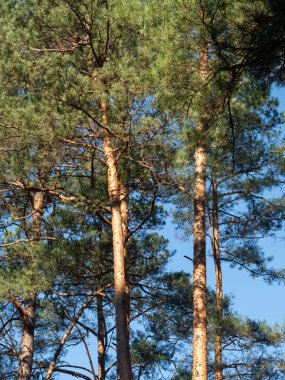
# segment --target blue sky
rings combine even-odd
[[[227,264],[223,262],[223,277],[224,293],[232,298],[233,302],[233,309],[239,314],[253,319],[264,320],[271,324],[277,323],[280,324],[285,324],[285,303],[283,302],[285,293],[284,285],[267,285],[262,278],[253,278],[244,270],[241,271],[236,268],[232,268]],[[165,236],[169,239],[170,245],[170,249],[175,249],[177,252],[173,259],[170,267],[174,270],[182,270],[192,273],[192,262],[183,257],[186,255],[192,257],[193,253],[192,241],[187,242],[183,242],[177,237],[177,233],[169,220],[164,230]],[[276,238],[267,238],[260,240],[260,244],[267,256],[275,257],[270,265],[277,268],[285,268],[285,231],[281,231]],[[207,249],[208,254],[207,263],[207,278],[208,286],[215,288],[215,282],[213,260],[210,254],[211,248],[209,243]],[[279,99],[279,107],[281,112],[285,111],[285,88],[274,88],[271,95]]]
[[[243,270],[241,271],[236,268],[231,268],[227,263],[222,263],[223,277],[224,293],[232,298],[232,308],[240,315],[246,316],[253,319],[264,320],[271,324],[277,323],[280,324],[285,323],[285,303],[280,300],[283,300],[285,291],[284,286],[278,285],[267,285],[262,278],[252,278],[249,273]],[[174,270],[183,270],[192,274],[192,263],[183,256],[186,255],[192,257],[193,253],[192,241],[186,242],[181,241],[177,236],[173,226],[169,223],[166,227],[164,232],[170,242],[170,249],[175,249],[178,253],[173,257],[170,268]],[[284,250],[285,242],[285,233],[281,232],[278,238],[267,238],[259,242],[268,256],[274,256],[274,260],[270,264],[276,268],[285,267],[285,254]],[[213,260],[211,256],[211,248],[209,243],[207,249],[208,254],[207,261],[207,281],[209,287],[214,288],[215,282]]]

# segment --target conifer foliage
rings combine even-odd
[[[280,1],[257,0],[250,3],[243,1],[179,0],[151,1],[131,0],[1,0],[0,95],[0,378],[22,380],[79,378],[87,380],[180,379],[281,379],[284,375],[284,364],[279,348],[284,341],[284,329],[234,314],[223,284],[223,261],[248,271],[255,277],[262,276],[268,282],[284,283],[284,268],[272,268],[258,241],[259,237],[273,235],[282,229],[284,218],[284,156],[281,127],[283,120],[270,94],[272,82],[282,83],[284,75],[284,55],[279,44],[284,45],[284,8]],[[193,255],[187,254],[189,266],[184,271],[172,272],[170,259],[175,260],[175,252],[170,251],[163,227],[167,222],[170,205],[175,210],[173,223],[189,240],[193,234]],[[206,284],[208,247],[212,249],[216,282],[214,291]],[[273,54],[260,59],[263,48]],[[263,26],[266,33],[266,39],[260,38]],[[275,197],[267,196],[272,189]]]

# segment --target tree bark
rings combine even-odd
[[[128,188],[125,184],[124,186],[121,182],[120,187],[121,209],[122,224],[122,228],[124,244],[125,271],[126,291],[126,296],[128,325],[128,332],[130,335],[130,285],[128,273],[129,260],[128,258],[127,243],[126,243],[128,235],[129,210],[128,197],[127,199],[128,193]]]
[[[207,127],[205,119],[201,116],[197,124],[198,141],[196,145],[194,154],[195,162],[194,207],[194,257],[193,261],[194,265],[193,272],[193,361],[192,380],[207,380],[207,321],[206,268],[206,244],[205,221],[206,184],[206,151],[203,140]],[[202,82],[206,80],[208,71],[207,60],[207,51],[200,53],[200,77]]]
[[[216,177],[215,173],[212,173],[213,198],[212,203],[212,237],[211,235],[213,253],[215,269],[216,293],[216,303],[217,323],[215,333],[215,360],[216,376],[216,380],[223,380],[222,355],[222,328],[221,324],[223,317],[223,295],[222,274],[220,256],[219,231],[218,199],[218,186]]]
[[[36,303],[36,293],[31,293],[29,298],[24,301],[25,306],[22,310],[21,317],[22,331],[21,342],[21,346],[19,358],[19,364],[18,369],[17,380],[30,380],[32,373],[32,367],[34,351],[34,337],[35,325]],[[31,237],[36,237],[40,236],[41,225],[44,200],[44,196],[42,192],[36,192],[33,197],[32,227],[31,232]]]
[[[121,380],[133,380],[131,366],[128,325],[128,289],[126,281],[125,260],[125,244],[123,236],[122,218],[121,211],[120,186],[117,163],[115,156],[114,148],[110,134],[107,128],[107,105],[105,101],[101,101],[102,124],[105,128],[104,147],[105,162],[107,167],[108,187],[108,191],[111,205],[112,225],[113,243],[114,265],[114,277],[115,299],[116,327],[117,351],[118,378]]]
[[[104,313],[103,306],[103,298],[100,294],[97,297],[97,313],[98,335],[98,380],[105,380],[106,375],[105,366],[105,332],[106,334],[105,327]]]
[[[25,300],[25,305],[24,312],[21,317],[22,331],[21,342],[21,346],[19,358],[19,365],[18,369],[17,380],[30,380],[32,372],[32,366],[34,351],[34,339],[35,321],[36,299],[36,295],[32,295],[29,299]]]

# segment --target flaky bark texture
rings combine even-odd
[[[22,308],[21,317],[22,331],[21,342],[21,346],[19,358],[19,365],[18,369],[17,380],[30,380],[32,373],[32,366],[34,351],[34,338],[35,324],[36,302],[36,294],[31,294],[29,298],[24,301],[25,307]],[[40,235],[42,216],[43,209],[44,197],[42,192],[35,192],[33,199],[33,207],[32,224],[31,237],[36,237]]]
[[[98,335],[98,380],[105,380],[106,375],[105,372],[105,322],[104,317],[103,302],[103,298],[100,294],[97,297],[97,313]]]
[[[216,380],[223,380],[222,357],[222,328],[221,324],[223,316],[223,293],[222,276],[220,256],[219,231],[218,199],[218,186],[215,174],[212,174],[213,196],[212,223],[212,236],[211,236],[213,252],[215,268],[216,286],[216,301],[217,323],[215,334],[215,358],[216,376]]]
[[[194,197],[194,251],[193,288],[193,363],[192,380],[207,380],[207,325],[206,282],[206,244],[205,223],[206,175],[206,151],[204,145],[199,141],[195,148],[195,174]],[[200,53],[200,76],[202,81],[205,81],[207,77],[207,51]],[[203,141],[203,136],[207,128],[205,120],[201,117],[197,126],[197,131],[200,136],[200,141]]]
[[[125,260],[125,244],[123,234],[121,208],[120,186],[118,172],[117,164],[111,137],[107,127],[107,106],[105,101],[101,101],[102,120],[102,124],[105,128],[104,149],[105,161],[107,168],[108,190],[111,206],[113,243],[114,265],[115,308],[116,318],[117,355],[118,377],[121,380],[133,380],[131,368],[128,325],[128,288],[126,283]]]

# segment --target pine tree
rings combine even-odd
[[[89,147],[93,144],[97,160],[107,166],[107,178],[113,238],[117,318],[118,370],[121,375],[132,379],[128,342],[128,300],[125,261],[126,253],[123,232],[121,205],[126,197],[121,195],[119,172],[120,158],[128,149],[130,137],[127,122],[130,113],[143,92],[138,87],[136,74],[139,50],[137,44],[140,36],[138,32],[139,24],[135,24],[130,10],[124,2],[109,7],[108,3],[94,2],[91,9],[87,3],[78,5],[74,2],[60,1],[52,10],[47,2],[43,1],[40,8],[35,2],[28,2],[14,6],[15,17],[12,21],[14,28],[21,27],[21,36],[13,40],[11,45],[16,46],[14,56],[18,54],[24,56],[17,68],[18,82],[26,85],[28,95],[36,98],[42,105],[42,116],[48,119],[60,140],[75,146]],[[142,5],[138,2],[134,11],[138,12]],[[66,125],[72,125],[74,129],[64,130]],[[142,132],[146,134],[145,143],[147,142],[149,130]],[[28,13],[23,12],[23,7],[29,9]],[[34,61],[38,62],[35,70]],[[57,76],[57,83],[52,79]],[[101,216],[108,223],[108,218]],[[97,20],[101,26],[97,28]]]
[[[282,26],[275,7],[278,2],[257,0],[252,3],[199,1],[127,2],[55,0],[13,2],[6,0],[0,5],[4,21],[1,26],[4,43],[0,53],[1,96],[1,160],[1,207],[2,233],[1,292],[4,303],[8,296],[22,317],[22,348],[20,353],[19,378],[31,379],[32,370],[39,376],[47,371],[47,379],[60,372],[89,379],[82,368],[59,367],[67,342],[83,343],[90,363],[90,375],[97,376],[88,346],[88,332],[98,338],[98,378],[114,377],[115,361],[111,351],[115,314],[116,334],[117,378],[157,376],[157,367],[168,370],[181,353],[172,345],[171,338],[183,340],[183,332],[187,338],[185,351],[190,352],[189,342],[193,344],[193,358],[173,372],[175,377],[199,379],[238,375],[241,367],[244,377],[283,376],[274,359],[269,365],[256,358],[264,344],[278,343],[281,335],[258,323],[242,320],[231,315],[223,299],[220,259],[231,260],[235,265],[244,266],[271,279],[281,278],[282,273],[266,268],[264,258],[254,241],[256,232],[269,233],[281,227],[283,219],[283,200],[269,201],[263,197],[263,191],[276,185],[280,179],[273,171],[280,171],[272,127],[277,120],[273,104],[267,104],[261,80],[253,85],[246,76],[249,70],[259,77],[262,70],[281,81],[279,48],[272,45],[274,59],[256,64],[261,46],[260,29],[265,20],[277,19],[276,28],[267,28],[266,44],[273,39],[282,40]],[[164,239],[146,232],[161,225],[164,215],[156,201],[167,202],[177,195],[177,190],[184,193],[194,227],[194,284],[184,274],[162,275],[169,256]],[[206,288],[206,227],[211,227],[217,279],[216,296]],[[232,348],[232,332],[238,335],[242,354],[240,367],[222,357],[221,348],[224,341]],[[130,337],[130,321],[151,316],[153,323],[145,322],[153,337],[149,340],[141,330],[132,342],[134,364],[131,368]],[[48,317],[60,320],[56,337],[46,339],[50,348],[49,355],[43,355],[37,334],[48,329],[46,321]],[[188,324],[184,329],[177,320],[177,309],[172,314],[170,300],[182,310],[181,293],[190,303],[183,311]],[[263,343],[249,354],[257,363],[250,371],[242,348],[260,343],[259,338]],[[19,335],[10,306],[5,305],[5,317]],[[236,221],[235,208],[242,202],[249,208]],[[237,247],[236,240],[247,234],[253,241]],[[212,366],[212,346],[215,340],[216,360]],[[261,143],[261,149],[255,146],[250,155],[246,152],[252,144]],[[7,357],[18,354],[16,344]],[[252,102],[243,94],[251,90]],[[175,165],[183,160],[184,169]],[[110,285],[113,271],[114,292]],[[205,212],[210,212],[208,225]],[[227,252],[222,254],[225,240]],[[220,225],[228,225],[225,232]]]

